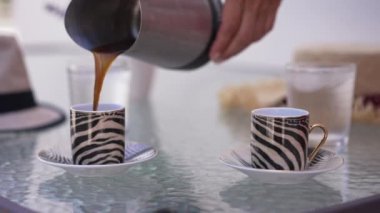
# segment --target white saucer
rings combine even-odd
[[[343,165],[344,161],[343,157],[340,156],[331,151],[321,149],[314,160],[310,165],[308,169],[304,171],[288,171],[278,170],[256,169],[251,166],[250,149],[248,145],[244,145],[233,149],[221,155],[219,159],[223,164],[227,166],[235,169],[245,174],[254,179],[263,183],[282,184],[294,184],[301,183],[316,176],[336,169]]]
[[[38,158],[41,162],[51,166],[57,167],[63,169],[68,172],[72,174],[77,176],[92,177],[105,177],[114,176],[125,172],[131,167],[136,165],[150,160],[157,156],[158,151],[151,147],[147,145],[138,143],[129,143],[125,148],[125,162],[119,164],[97,165],[74,165],[70,157],[66,157],[58,154],[52,150],[46,151],[42,151],[38,153]]]

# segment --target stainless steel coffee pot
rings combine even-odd
[[[66,12],[65,19],[65,26],[68,33],[75,42],[82,47],[91,51],[100,52],[118,52],[122,51],[125,55],[156,65],[166,68],[187,70],[197,68],[203,65],[209,61],[208,53],[218,29],[221,10],[221,0],[72,0]]]

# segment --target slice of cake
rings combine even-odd
[[[245,83],[227,86],[221,89],[219,93],[219,100],[220,104],[224,110],[237,109],[241,109],[246,111],[250,111],[254,109],[265,107],[271,107],[278,106],[284,104],[284,99],[286,95],[286,86],[284,81],[280,79],[269,79],[254,83]]]

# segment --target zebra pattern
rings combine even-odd
[[[72,164],[72,160],[70,158],[60,154],[52,150],[48,150],[50,151],[42,151],[39,153],[39,157],[46,161],[53,162],[53,163],[66,164]]]
[[[125,110],[119,110],[121,111],[85,113],[76,111],[70,111],[71,133],[72,157],[74,165],[99,165],[123,163],[124,162],[125,140]]]
[[[250,143],[252,165],[256,168],[279,170],[306,170],[308,163],[308,150],[307,146],[309,131],[309,120],[308,116],[305,116],[297,118],[269,118],[256,115],[252,115],[251,130],[251,145]]]
[[[334,157],[335,155],[334,153],[326,151],[327,150],[319,150],[315,158],[310,162],[308,168],[306,169],[310,171],[315,170],[319,170],[324,168],[330,159]],[[236,151],[235,150],[230,152],[232,159],[236,160],[241,166],[246,167],[258,169],[260,169],[251,164],[251,162],[247,161],[245,157],[244,158],[244,153],[240,153],[240,154]],[[232,165],[236,161],[231,161],[230,159],[226,158],[223,157],[223,160],[227,162],[228,160]],[[307,151],[311,153],[314,149],[315,148],[309,148]]]

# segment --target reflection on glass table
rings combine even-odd
[[[300,185],[286,185],[282,186],[258,183],[254,180],[220,163],[217,158],[221,153],[233,147],[249,143],[249,118],[240,113],[224,115],[219,107],[217,93],[226,84],[250,81],[255,82],[278,74],[271,72],[272,68],[255,67],[249,72],[208,66],[201,70],[189,73],[158,71],[150,102],[131,103],[128,112],[127,138],[131,140],[150,144],[159,150],[159,155],[153,160],[132,168],[122,175],[108,178],[93,178],[75,177],[59,169],[43,165],[35,158],[39,150],[51,148],[70,150],[69,132],[68,123],[45,132],[0,137],[0,195],[23,206],[42,212],[152,212],[163,210],[182,212],[303,212],[338,204],[380,193],[380,157],[377,152],[380,148],[378,126],[358,124],[353,125],[348,147],[340,153],[345,159],[345,164],[339,169],[317,177]],[[36,91],[41,99],[57,104],[67,111],[69,104],[67,82],[62,82],[61,76],[65,74],[65,66],[62,57],[52,56],[51,60],[41,57],[28,58],[32,77],[36,83]],[[66,94],[64,98],[54,96],[45,90],[50,84],[40,79],[45,74],[50,76],[60,94]],[[49,68],[55,67],[56,77],[49,73]]]

